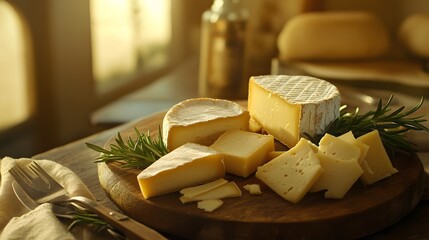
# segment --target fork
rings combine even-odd
[[[27,170],[17,165],[13,166],[9,171],[16,182],[29,197],[39,204],[46,202],[56,203],[73,202],[81,204],[90,210],[96,213],[107,222],[121,231],[130,239],[143,239],[166,240],[166,238],[154,230],[132,219],[125,215],[102,206],[96,202],[88,198],[80,196],[71,197],[67,195],[67,190],[64,188],[34,161],[32,161]]]

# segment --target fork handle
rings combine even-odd
[[[108,223],[115,227],[119,230],[123,232],[129,239],[140,239],[163,240],[168,240],[163,236],[157,232],[153,229],[136,221],[129,217],[123,214],[105,207],[90,199],[85,197],[78,196],[68,199],[73,202],[80,203],[84,206],[96,213],[103,219]]]

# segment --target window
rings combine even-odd
[[[30,107],[30,101],[28,91],[28,79],[25,61],[26,50],[24,42],[22,22],[15,10],[5,1],[0,1],[0,60],[0,112],[2,113],[0,119],[0,131],[1,131],[18,124],[29,118],[31,110]]]
[[[93,66],[94,78],[96,82],[96,88],[99,93],[111,90],[116,86],[124,83],[125,76],[147,69],[156,69],[166,64],[168,59],[169,50],[169,46],[171,38],[171,0],[133,0],[129,1],[115,0],[91,0],[91,22]]]

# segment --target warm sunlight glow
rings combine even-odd
[[[5,1],[0,1],[0,44],[1,48],[0,61],[0,112],[2,113],[0,119],[0,130],[5,129],[18,123],[23,121],[28,118],[30,114],[27,87],[27,80],[25,58],[24,38],[21,20],[14,9]]]
[[[171,16],[170,11],[170,0],[132,0],[128,1],[118,0],[91,0],[91,7],[92,40],[93,52],[93,64],[94,76],[97,82],[104,82],[113,80],[115,78],[128,75],[154,62],[165,60],[166,54],[166,49],[170,41],[170,34],[171,30],[170,21]]]

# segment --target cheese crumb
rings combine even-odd
[[[207,200],[200,201],[197,203],[197,207],[200,209],[202,209],[207,212],[212,212],[220,207],[223,203],[223,201],[219,199],[211,199]]]
[[[255,195],[261,195],[262,193],[261,188],[260,190],[260,185],[258,184],[248,184],[242,187],[246,190],[249,191],[250,194]]]

